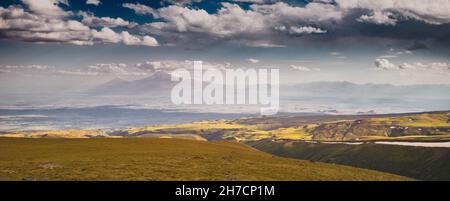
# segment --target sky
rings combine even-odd
[[[168,71],[189,65],[195,60],[203,60],[206,66],[233,68],[280,68],[281,84],[302,83],[317,81],[347,81],[357,83],[376,83],[400,85],[435,84],[450,84],[450,0],[377,0],[317,0],[313,1],[241,0],[216,1],[198,0],[168,0],[156,1],[134,0],[1,0],[0,5],[0,92],[28,90],[63,89],[75,86],[88,88],[117,77],[130,80],[144,78],[157,71]]]

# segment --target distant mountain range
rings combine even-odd
[[[146,78],[141,79],[132,81],[128,81],[118,78],[113,79],[92,89],[88,91],[89,94],[98,95],[150,95],[161,94],[167,92],[169,92],[176,83],[171,81],[171,75],[161,71],[159,71]]]
[[[368,98],[366,99],[375,98],[393,98],[397,99],[402,98],[438,99],[450,99],[450,85],[409,85],[399,86],[388,84],[357,84],[343,81],[345,82],[315,82],[285,86],[281,87],[280,92],[281,96],[294,97],[337,97],[341,98],[346,97],[353,97],[361,99]]]
[[[290,85],[282,85],[280,88],[280,97],[297,98],[307,97],[350,98],[355,97],[360,99],[365,98],[369,99],[374,98],[409,98],[432,99],[450,99],[450,85],[411,85],[399,86],[388,84],[357,84],[343,81],[345,82],[315,82]],[[128,81],[116,78],[89,90],[88,93],[94,95],[151,95],[164,94],[169,95],[172,88],[178,82],[172,82],[170,74],[162,71],[159,71],[146,78],[132,81]]]

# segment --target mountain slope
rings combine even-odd
[[[153,95],[156,93],[168,93],[165,95],[171,95],[167,92],[177,83],[171,81],[171,75],[165,72],[158,71],[148,77],[142,79],[131,81],[127,81],[116,78],[110,81],[100,85],[88,91],[89,94],[98,95]]]
[[[224,141],[216,142],[209,142],[173,139],[146,139],[142,138],[112,139],[108,138],[98,139],[37,139],[15,138],[0,138],[0,180],[7,180],[407,180],[407,178],[385,173],[345,166],[282,158],[267,154],[242,144]]]
[[[376,140],[382,138],[409,137],[422,136],[448,138],[450,133],[450,112],[430,112],[428,113],[413,114],[395,117],[384,117],[364,119],[349,121],[343,121],[331,122],[320,124],[309,132],[314,140]]]
[[[345,165],[376,170],[410,177],[423,180],[450,180],[450,148],[444,148],[417,147],[409,146],[398,146],[374,144],[363,144],[359,145],[339,144],[311,143],[296,141],[274,141],[265,140],[261,141],[247,143],[250,145],[262,151],[276,155],[286,157]]]
[[[111,80],[96,87],[90,90],[89,91],[90,94],[107,93],[112,93],[119,87],[127,84],[129,82],[127,81],[119,78],[115,78]]]

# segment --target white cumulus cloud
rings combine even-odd
[[[376,65],[377,69],[384,70],[398,70],[400,69],[399,66],[396,65],[392,63],[387,59],[381,58],[379,58],[375,60],[375,67]]]
[[[295,65],[290,65],[291,69],[294,70],[306,72],[313,71],[320,71],[320,68],[311,68],[303,66]]]
[[[390,25],[395,25],[397,21],[397,20],[391,17],[392,15],[392,13],[388,12],[374,11],[372,14],[368,15],[362,15],[360,18],[356,19],[360,22],[365,22],[377,24]]]
[[[70,12],[66,12],[59,8],[57,3],[65,1],[47,0],[42,0],[43,4],[37,6],[36,1],[23,1],[29,7],[29,11],[19,6],[10,6],[6,8],[0,7],[0,34],[2,38],[33,42],[39,42],[68,43],[78,45],[91,45],[97,43],[122,43],[128,45],[135,45],[158,46],[156,39],[150,36],[143,36],[133,35],[126,31],[118,33],[107,27],[124,26],[129,26],[132,24],[119,18],[99,18],[83,12],[84,17],[83,22],[78,21],[69,17],[74,14]],[[104,27],[99,31],[91,28],[90,26],[97,26]],[[54,12],[48,12],[48,9]]]
[[[252,58],[247,59],[248,62],[255,64],[255,63],[259,63],[260,61],[260,60]]]
[[[431,1],[425,0],[354,0],[336,0],[336,4],[343,10],[358,9],[366,9],[370,10],[374,13],[368,17],[363,15],[360,19],[367,22],[387,24],[393,24],[397,19],[390,15],[390,13],[395,13],[406,19],[410,18],[432,24],[441,24],[450,22],[450,1],[446,0],[435,0]]]
[[[133,23],[125,20],[119,17],[120,18],[100,17],[94,16],[93,14],[85,12],[79,12],[79,13],[83,18],[81,22],[86,25],[92,27],[111,27],[109,28],[118,27],[129,27],[131,28],[137,25],[136,23]]]
[[[407,63],[405,62],[397,65],[392,63],[387,59],[383,58],[379,58],[375,60],[375,63],[376,69],[383,70],[415,70],[430,71],[428,70],[435,71],[445,71],[450,70],[450,66],[448,63],[444,62],[434,62],[426,64],[420,62],[412,63]]]
[[[86,3],[87,4],[93,5],[97,6],[101,3],[100,0],[87,0]]]

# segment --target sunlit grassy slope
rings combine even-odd
[[[209,140],[226,139],[233,139],[239,141],[252,141],[264,139],[318,140],[328,140],[332,141],[347,140],[450,140],[450,133],[449,112],[430,112],[432,113],[410,114],[380,117],[378,116],[372,118],[361,116],[350,116],[351,120],[343,118],[342,120],[336,117],[325,116],[312,118],[305,117],[257,118],[233,120],[224,120],[197,122],[186,124],[153,126],[126,130],[113,133],[111,135],[129,136],[151,136],[169,134],[187,134],[204,138]]]
[[[344,166],[277,157],[257,150],[239,143],[222,141],[210,142],[177,139],[113,138],[83,139],[56,139],[0,138],[0,180],[408,180],[408,178],[380,172]]]
[[[78,130],[74,129],[72,130],[48,130],[26,131],[21,131],[11,132],[0,135],[0,136],[7,137],[16,137],[37,138],[82,138],[103,137],[108,137],[108,136],[105,131],[101,130]]]

